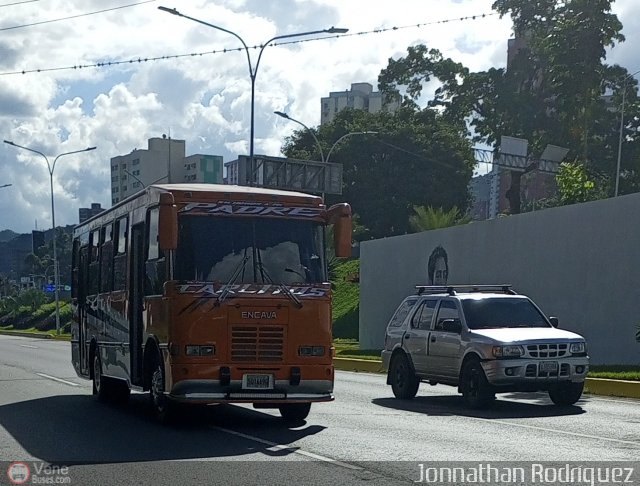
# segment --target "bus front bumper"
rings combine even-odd
[[[169,399],[181,402],[190,403],[212,404],[217,403],[256,403],[260,402],[271,403],[320,402],[333,400],[333,382],[328,380],[301,380],[297,385],[291,385],[290,380],[276,380],[271,389],[244,389],[242,380],[231,380],[228,385],[221,384],[220,380],[184,380],[175,384],[170,393],[166,394]]]

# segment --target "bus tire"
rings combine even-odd
[[[164,394],[165,382],[165,375],[161,360],[157,353],[153,363],[149,370],[150,375],[149,377],[150,389],[149,393],[151,406],[153,414],[158,422],[165,424],[170,422],[173,417],[173,405],[169,398]]]
[[[311,403],[291,403],[287,404],[283,404],[279,406],[279,410],[281,415],[285,422],[290,423],[299,423],[305,420],[308,416],[310,412]]]
[[[104,377],[102,373],[101,360],[97,347],[93,354],[92,361],[93,381],[92,379],[93,385],[92,390],[94,396],[95,394],[100,401],[107,401],[109,397],[109,392],[110,384],[108,378]]]

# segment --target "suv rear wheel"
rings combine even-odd
[[[395,397],[401,399],[411,399],[415,397],[420,383],[413,371],[407,358],[404,354],[397,354],[392,360],[389,372],[392,389]]]
[[[461,373],[460,386],[464,400],[467,406],[474,409],[478,409],[485,408],[493,402],[495,395],[491,390],[483,369],[478,359],[470,359],[464,365]]]
[[[549,395],[554,404],[560,406],[569,406],[575,404],[580,398],[582,394],[584,386],[584,382],[580,383],[569,383],[558,386],[549,390]]]

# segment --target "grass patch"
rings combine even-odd
[[[353,339],[334,339],[334,346],[336,349],[336,357],[343,358],[351,358],[369,360],[380,360],[381,358],[380,354],[381,350],[363,350],[359,349],[359,344],[357,340]]]
[[[334,338],[349,338],[357,340],[359,335],[359,285],[358,281],[359,271],[359,260],[355,259],[339,263],[334,267],[332,284],[333,288],[332,316],[333,322],[333,334]]]
[[[0,330],[5,331],[12,331],[29,334],[40,335],[46,334],[51,336],[56,339],[65,340],[71,340],[71,334],[66,333],[62,333],[59,335],[57,335],[55,330],[40,331],[34,327],[27,329],[15,329],[10,325],[8,326],[0,327]]]
[[[619,380],[636,381],[640,381],[640,366],[628,365],[596,365],[591,366],[587,377],[594,378],[615,379]]]

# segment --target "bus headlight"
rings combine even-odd
[[[185,345],[185,352],[186,356],[213,356],[215,353],[215,346],[211,345]]]
[[[325,352],[325,346],[299,346],[299,356],[309,357],[314,356],[324,356]]]

